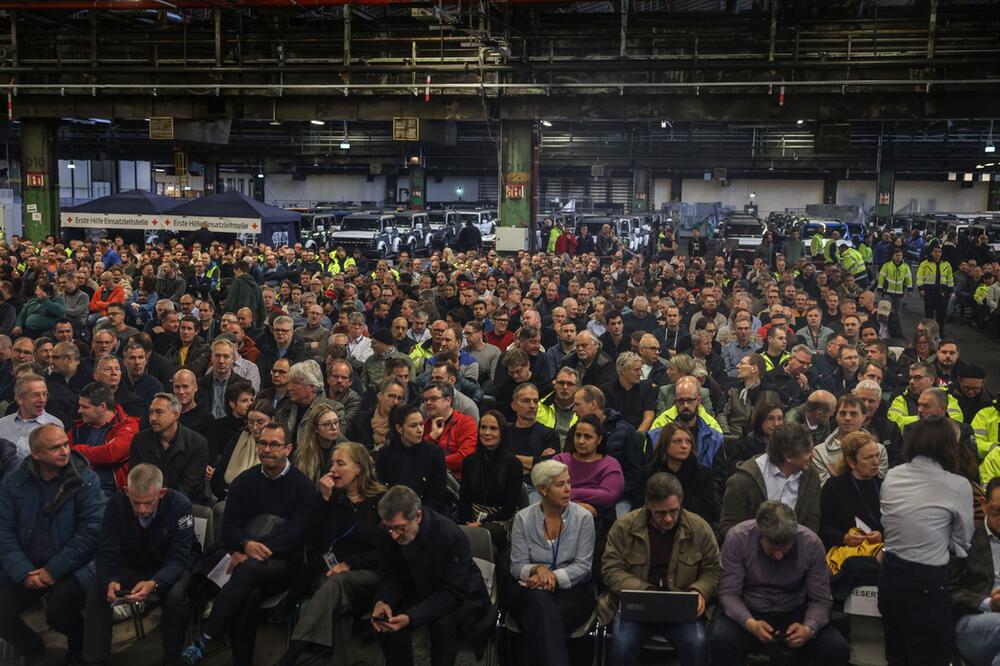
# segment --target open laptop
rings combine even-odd
[[[622,620],[643,623],[685,623],[697,621],[698,594],[694,592],[681,592],[646,590],[623,590],[620,594],[620,606]]]

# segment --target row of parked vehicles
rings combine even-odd
[[[434,250],[455,245],[466,222],[471,222],[480,232],[485,247],[494,244],[497,216],[494,210],[471,210],[389,211],[377,210],[313,210],[302,213],[300,237],[305,247],[343,247],[350,253],[359,248],[366,256],[381,258],[396,256],[404,249],[412,255],[429,253]]]

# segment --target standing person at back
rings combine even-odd
[[[254,314],[254,321],[266,321],[267,314],[261,288],[249,273],[249,266],[245,260],[241,260],[235,263],[234,270],[235,277],[230,285],[228,294],[222,308],[224,312],[236,312],[242,307],[249,307]]]

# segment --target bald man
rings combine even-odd
[[[816,390],[809,394],[805,403],[789,411],[786,417],[786,421],[795,422],[804,425],[810,430],[814,445],[822,443],[832,431],[831,418],[836,410],[837,398],[827,390]]]
[[[181,369],[174,374],[172,380],[172,392],[178,399],[181,405],[180,424],[188,428],[203,434],[209,433],[213,427],[214,420],[209,411],[197,403],[197,392],[198,388],[197,379],[194,373],[187,369]]]

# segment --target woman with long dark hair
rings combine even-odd
[[[621,466],[615,458],[606,454],[606,433],[600,420],[595,415],[586,415],[578,419],[568,432],[564,452],[552,457],[568,467],[571,483],[571,499],[589,511],[596,517],[609,514],[613,515],[615,504],[622,498],[624,490],[624,478]]]
[[[960,475],[955,428],[947,419],[932,417],[914,423],[903,450],[904,463],[889,470],[881,489],[881,517],[884,528],[885,554],[879,582],[878,606],[884,622],[886,660],[893,666],[913,664],[947,665],[952,659],[954,629],[951,613],[952,604],[948,591],[948,561],[953,554],[964,559],[970,550],[973,531],[973,491],[968,479]]]
[[[509,425],[498,410],[490,410],[480,417],[476,451],[463,460],[457,515],[458,523],[487,529],[491,535],[493,546],[500,552],[505,551],[509,544],[511,526],[515,512],[520,508],[522,492],[522,465],[511,451],[509,437]]]
[[[630,499],[633,507],[643,506],[646,481],[656,473],[664,472],[677,478],[681,483],[683,490],[683,508],[699,515],[712,525],[718,521],[720,502],[708,468],[698,463],[695,453],[695,442],[691,431],[684,425],[675,421],[661,428],[654,451],[652,462],[642,469],[641,481],[637,486],[639,495]]]
[[[446,470],[443,450],[440,446],[423,441],[423,418],[418,409],[410,405],[401,405],[392,409],[389,416],[390,443],[378,451],[376,462],[378,477],[386,486],[405,485],[415,491],[425,504],[442,513],[449,514],[446,490]]]
[[[783,424],[785,411],[779,400],[766,398],[756,404],[751,413],[746,432],[741,439],[731,443],[726,442],[718,451],[713,462],[712,473],[716,491],[720,497],[724,492],[727,479],[734,474],[739,463],[765,453],[772,433]]]

